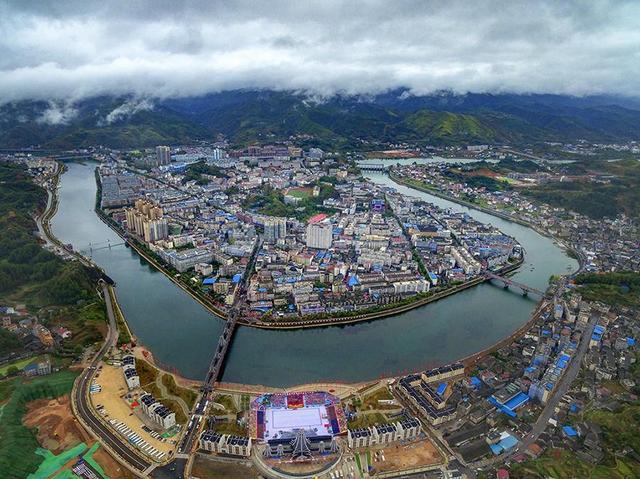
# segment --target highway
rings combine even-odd
[[[134,452],[126,443],[126,439],[114,431],[95,415],[94,411],[89,402],[88,389],[95,374],[97,366],[103,357],[116,342],[118,335],[115,317],[112,305],[110,292],[107,285],[103,284],[102,289],[107,309],[109,324],[107,337],[102,347],[94,357],[89,367],[84,370],[77,380],[73,398],[77,413],[85,425],[90,428],[95,435],[99,437],[100,441],[106,445],[131,467],[141,472],[148,468],[152,463]]]

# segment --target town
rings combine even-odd
[[[554,239],[579,259],[579,270],[553,279],[526,323],[494,346],[456,362],[393,378],[339,386],[335,393],[307,388],[289,391],[220,384],[205,403],[197,402],[198,390],[192,385],[181,384],[153,364],[150,354],[131,337],[110,348],[89,384],[89,405],[106,429],[135,451],[130,461],[144,469],[171,468],[191,430],[204,429],[195,436],[192,467],[195,472],[225,468],[225,460],[244,467],[243,477],[269,477],[306,472],[329,478],[384,477],[522,477],[533,462],[552,454],[562,468],[575,457],[598,468],[612,448],[622,460],[636,461],[634,449],[616,450],[614,435],[604,429],[603,414],[615,416],[636,400],[637,306],[611,306],[585,292],[579,275],[637,268],[638,236],[634,221],[624,216],[602,221],[537,202],[514,190],[504,191],[454,182],[451,174],[469,163],[446,162],[395,164],[382,167],[393,180],[524,224]],[[322,150],[280,146],[253,147],[235,151],[221,144],[207,147],[159,147],[145,151],[93,153],[98,187],[97,214],[134,250],[220,317],[236,314],[245,325],[262,327],[315,326],[329,320],[342,322],[420,305],[496,277],[508,288],[506,274],[522,265],[527,253],[515,239],[465,213],[444,208],[371,181],[362,175],[372,160],[359,163]],[[21,338],[28,353],[5,358],[3,363],[22,366],[4,373],[46,377],[61,365],[49,357],[71,349],[81,332],[63,325],[56,313],[32,315],[24,304],[3,305],[1,326]],[[46,219],[36,222],[45,247],[66,260],[90,262],[93,253],[120,245],[96,242],[83,251],[51,240]],[[4,158],[25,165],[35,181],[54,192],[58,162],[18,154]],[[512,182],[547,181],[534,173],[508,176]],[[471,148],[462,153],[484,162],[488,150]],[[520,284],[522,294],[537,291]]]
[[[259,323],[302,323],[333,316],[348,317],[371,313],[416,300],[478,278],[486,270],[498,271],[518,264],[523,254],[517,242],[489,225],[483,225],[467,215],[441,209],[433,205],[400,195],[365,179],[316,148],[303,155],[301,148],[263,147],[222,154],[218,147],[202,159],[204,153],[176,155],[172,163],[166,147],[158,147],[154,154],[135,161],[153,167],[145,173],[121,160],[103,162],[99,170],[102,194],[101,207],[107,218],[115,223],[127,240],[137,242],[161,261],[182,284],[213,303],[221,312],[234,303],[238,295],[243,295],[243,321]],[[238,287],[252,253],[257,255],[254,271],[242,292]]]

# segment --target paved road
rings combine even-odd
[[[90,365],[80,376],[75,390],[74,401],[79,415],[87,426],[99,437],[101,442],[107,445],[135,469],[143,471],[151,465],[150,461],[144,459],[127,446],[124,437],[118,434],[101,421],[95,414],[93,409],[89,403],[88,394],[88,389],[95,374],[97,366],[110,347],[116,344],[117,336],[117,328],[108,287],[104,285],[103,290],[109,321],[109,328],[105,343],[95,356]]]
[[[546,428],[550,419],[553,415],[557,406],[562,398],[570,389],[571,385],[578,375],[582,365],[582,361],[587,351],[593,332],[599,317],[593,313],[583,333],[575,355],[572,358],[564,375],[563,375],[529,434],[523,438],[517,447],[511,452],[486,461],[469,465],[473,467],[482,467],[493,466],[499,463],[503,463],[512,456],[520,452],[524,452],[529,446],[535,442]]]

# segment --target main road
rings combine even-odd
[[[525,451],[529,446],[535,442],[546,428],[558,404],[564,396],[569,390],[573,382],[577,377],[582,365],[582,361],[588,349],[593,332],[599,318],[597,314],[592,314],[589,321],[582,334],[578,348],[575,355],[571,359],[567,369],[557,385],[532,428],[531,432],[521,440],[516,448],[508,454],[498,456],[489,460],[483,461],[468,465],[472,467],[481,468],[504,463],[507,459],[514,455]]]
[[[90,402],[88,389],[95,375],[98,364],[111,347],[115,346],[118,334],[114,311],[113,310],[109,286],[101,282],[103,295],[106,305],[109,323],[106,340],[87,368],[83,371],[76,381],[72,395],[73,409],[83,425],[87,428],[122,461],[128,463],[129,467],[135,470],[140,474],[151,466],[151,462],[143,458],[126,444],[125,438],[116,433],[97,416]]]

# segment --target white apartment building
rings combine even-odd
[[[312,223],[307,226],[306,233],[306,243],[307,247],[319,249],[328,249],[332,246],[333,232],[333,226],[329,223]]]

